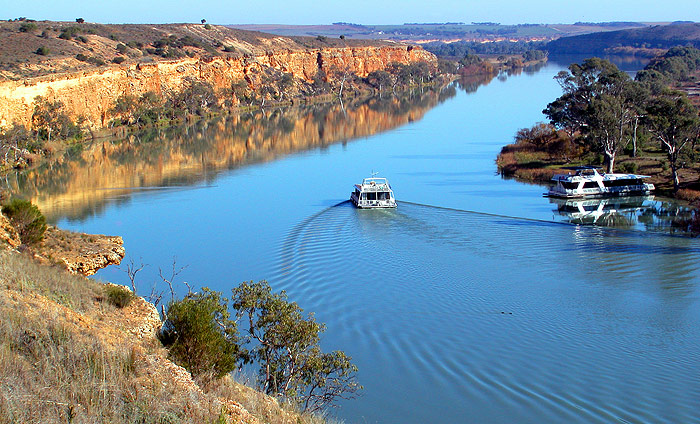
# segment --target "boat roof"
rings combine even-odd
[[[581,165],[583,166],[574,166],[562,167],[562,169],[571,170],[585,170],[592,169],[596,170],[600,169],[600,167],[592,166],[585,166]]]
[[[370,184],[373,182],[376,184],[388,184],[388,182],[386,178],[380,177],[372,177],[363,179],[362,185],[363,184]]]
[[[362,182],[363,183],[354,185],[358,190],[363,191],[392,191],[391,187],[386,178],[378,177],[364,178]]]
[[[637,179],[650,178],[649,176],[643,175],[633,174],[611,173],[599,172],[600,168],[593,166],[578,166],[574,167],[563,167],[562,169],[578,171],[576,174],[557,174],[552,177],[552,180],[556,181],[569,180],[575,180],[577,181],[589,179],[592,177],[599,177],[605,180],[632,179]],[[580,171],[594,171],[590,173],[580,173]]]

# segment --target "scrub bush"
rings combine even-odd
[[[37,206],[28,201],[18,198],[14,198],[7,204],[2,207],[2,213],[7,216],[13,226],[19,235],[20,239],[23,244],[30,245],[41,241],[47,228],[46,219]]]
[[[132,291],[124,287],[116,285],[105,285],[105,291],[107,299],[110,303],[118,308],[123,308],[129,305],[135,298],[135,296]]]
[[[633,162],[626,162],[621,164],[621,168],[623,172],[631,174],[633,174],[637,172],[638,167],[637,163]]]
[[[228,307],[226,298],[222,298],[220,293],[204,288],[201,293],[192,293],[181,300],[170,301],[167,311],[167,317],[160,334],[161,341],[169,350],[169,357],[192,373],[193,377],[216,378],[222,377],[235,369],[238,363],[245,355],[240,349],[238,342],[238,333],[236,323],[229,319]]]

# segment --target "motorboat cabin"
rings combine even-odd
[[[362,184],[354,184],[354,190],[351,194],[350,199],[358,208],[394,208],[397,206],[392,189],[386,178],[382,178],[374,177],[363,179]]]
[[[655,189],[654,185],[643,181],[647,176],[632,174],[603,173],[598,171],[595,167],[572,167],[573,173],[555,175],[551,180],[555,182],[546,195],[553,197],[570,198],[616,196],[648,195]]]

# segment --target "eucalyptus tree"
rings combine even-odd
[[[674,191],[678,190],[680,181],[678,176],[679,160],[683,152],[696,143],[699,135],[700,121],[698,110],[688,99],[684,93],[676,91],[667,90],[664,94],[655,97],[648,105],[646,122],[649,130],[660,143],[666,152],[670,167]]]
[[[368,74],[367,79],[369,84],[378,89],[381,95],[384,88],[390,85],[392,81],[392,75],[388,72],[384,70],[376,70]]]
[[[641,85],[631,80],[630,76],[608,61],[598,58],[590,58],[579,64],[570,65],[568,71],[561,71],[555,78],[562,88],[563,94],[548,105],[543,112],[557,129],[563,129],[570,138],[591,146],[605,155],[608,172],[613,172],[616,155],[625,147],[632,137],[633,131],[633,124],[639,116],[640,101],[646,96]]]
[[[262,388],[266,393],[279,396],[298,403],[303,410],[316,411],[339,398],[349,398],[362,388],[356,381],[355,375],[358,368],[350,362],[351,358],[341,351],[326,353],[322,352],[319,345],[320,335],[325,329],[324,325],[316,322],[312,314],[304,317],[302,309],[294,302],[289,302],[285,292],[273,293],[267,281],[243,283],[232,290],[232,306],[240,323],[246,345],[250,345],[250,358],[259,363],[259,381]]]

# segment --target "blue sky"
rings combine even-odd
[[[187,1],[143,0],[101,1],[97,0],[0,0],[0,20],[23,16],[34,19],[61,20],[73,21],[78,16],[90,22],[111,23],[153,23],[198,22],[204,17],[209,23],[224,24],[278,23],[283,24],[327,24],[338,21],[368,24],[400,24],[406,22],[454,22],[491,21],[507,24],[518,23],[572,23],[578,21],[664,21],[685,20],[700,21],[700,2],[696,0],[526,0],[358,0],[274,0],[250,1],[191,0]]]

